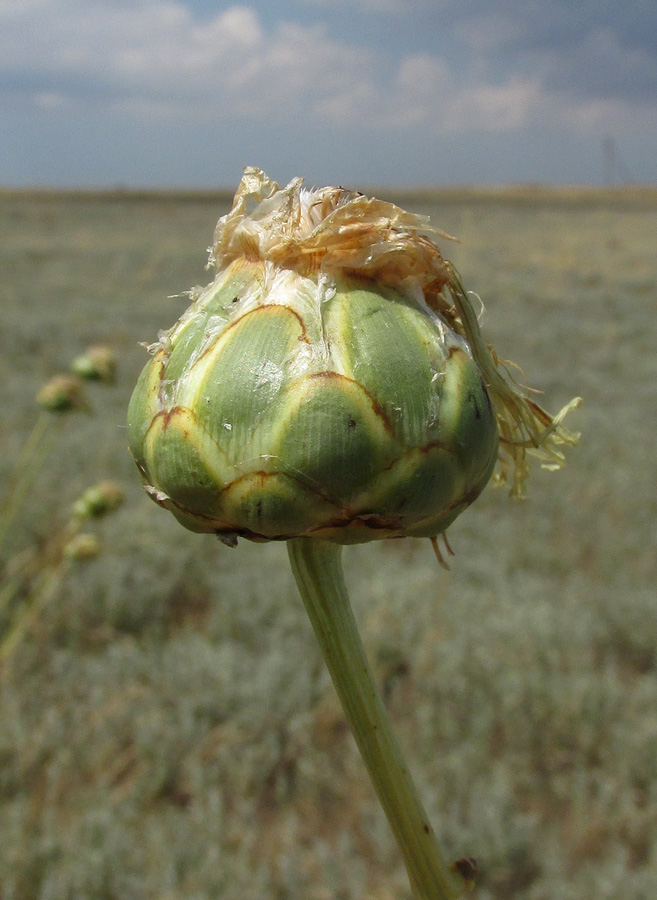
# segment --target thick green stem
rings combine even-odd
[[[370,670],[351,607],[342,571],[340,546],[324,541],[301,538],[287,542],[293,572],[328,668],[367,769],[402,853],[416,900],[453,900],[462,894],[469,883],[457,867],[449,867],[444,860],[390,724],[388,715]]]

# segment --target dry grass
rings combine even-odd
[[[0,367],[6,410],[0,425],[0,497],[36,415],[32,398],[42,383],[90,342],[111,343],[121,359],[118,385],[95,398],[96,415],[66,422],[6,546],[4,564],[31,548],[44,558],[82,488],[104,476],[119,479],[128,489],[128,503],[101,529],[105,552],[87,565],[70,569],[31,626],[0,689],[0,894],[4,900],[251,900],[409,900],[405,874],[340,714],[280,546],[241,546],[234,552],[185,531],[141,494],[125,445],[124,409],[144,356],[137,344],[174,322],[186,298],[165,298],[206,280],[204,250],[222,206],[206,197],[96,196],[6,193],[0,211],[1,300]],[[654,191],[578,198],[564,192],[529,196],[415,195],[411,205],[462,241],[445,250],[486,304],[485,327],[503,356],[514,358],[546,392],[543,402],[554,410],[577,392],[587,401],[577,416],[584,440],[563,474],[538,473],[527,502],[515,505],[491,488],[449,531],[457,555],[450,574],[438,569],[429,542],[387,543],[347,549],[344,560],[357,614],[400,735],[443,844],[456,856],[475,854],[482,870],[476,900],[646,900],[657,882],[657,860],[651,836],[657,825],[657,617],[654,598],[657,515],[653,449],[657,276]]]

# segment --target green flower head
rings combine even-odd
[[[559,444],[574,442],[576,437],[527,398],[505,373],[483,341],[470,302],[454,269],[442,256],[434,240],[441,235],[426,219],[387,203],[339,188],[306,191],[298,178],[282,190],[258,169],[246,169],[232,208],[217,224],[210,260],[217,274],[207,287],[191,291],[192,304],[173,328],[161,335],[135,389],[128,414],[130,446],[150,496],[191,530],[215,533],[229,544],[241,536],[258,541],[313,537],[344,543],[403,536],[436,537],[481,493],[499,460],[498,478],[514,470],[513,492],[519,493],[526,475],[526,451],[539,453],[550,466],[563,464]]]

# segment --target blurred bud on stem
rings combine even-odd
[[[99,381],[110,384],[115,382],[117,365],[115,353],[106,345],[93,345],[74,360],[71,367],[73,372],[80,377],[86,380]]]
[[[83,384],[77,377],[70,375],[59,375],[54,377],[44,385],[37,395],[37,403],[43,408],[51,412],[62,413],[79,410],[89,412],[90,406],[85,394]]]
[[[89,561],[97,557],[101,551],[101,545],[99,539],[94,535],[90,533],[81,533],[72,537],[65,545],[63,551],[64,557],[70,560],[78,562],[84,562]]]
[[[125,498],[125,493],[122,487],[116,481],[106,480],[89,487],[73,505],[73,514],[77,519],[99,518],[116,511],[122,504]]]

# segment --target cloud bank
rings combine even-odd
[[[338,126],[385,128],[420,127],[435,131],[509,130],[546,117],[591,127],[596,119],[607,119],[609,128],[617,127],[621,102],[629,105],[652,104],[657,83],[657,58],[636,30],[628,35],[603,23],[574,35],[560,26],[567,7],[546,4],[538,16],[527,17],[527,6],[511,2],[489,7],[472,2],[452,11],[454,25],[470,48],[475,64],[470,71],[455,72],[438,54],[406,54],[391,60],[388,52],[331,38],[325,27],[281,21],[268,31],[252,6],[232,6],[203,21],[182,3],[162,0],[127,3],[87,0],[13,0],[0,6],[0,61],[5,91],[44,106],[102,103],[142,116],[231,114],[237,118],[257,118],[274,112],[279,117],[314,114]],[[496,71],[493,61],[512,54],[517,63],[513,72]],[[623,45],[623,38],[634,38],[632,46]]]
[[[631,129],[653,134],[657,87],[657,57],[654,52],[655,13],[639,0],[634,5],[643,12],[644,27],[634,19],[631,2],[619,21],[617,4],[585,1],[575,8],[564,3],[503,0],[492,5],[479,0],[431,2],[390,0],[377,8],[368,0],[350,4],[315,0],[283,5],[275,21],[256,4],[234,5],[201,14],[180,0],[5,0],[0,6],[0,101],[7,110],[32,109],[35,116],[104,114],[127,128],[167,122],[185,126],[222,122],[234,130],[274,123],[279,127],[300,122],[345,133],[451,136],[507,135],[530,129],[554,129],[576,135],[616,133]],[[391,39],[385,46],[366,39],[364,30],[342,34],[336,24],[346,8],[389,25]],[[421,38],[433,30],[442,37],[432,50]],[[332,13],[317,24],[308,14]]]

